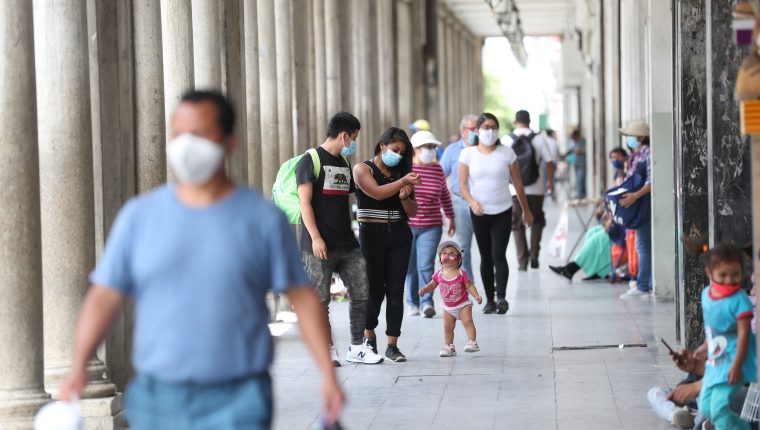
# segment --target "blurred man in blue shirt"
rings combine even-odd
[[[132,429],[269,429],[272,421],[272,387],[268,370],[273,360],[273,343],[268,327],[269,315],[265,299],[268,290],[286,294],[298,313],[301,332],[322,371],[326,418],[335,421],[343,404],[343,395],[336,379],[328,351],[323,347],[328,341],[324,310],[303,270],[294,237],[283,214],[257,192],[231,181],[224,166],[235,147],[233,109],[225,97],[218,93],[197,91],[184,94],[171,121],[173,139],[167,144],[167,159],[179,182],[165,185],[127,202],[114,223],[103,256],[91,276],[92,286],[83,305],[76,334],[72,371],[59,389],[62,400],[81,394],[87,382],[86,365],[106,335],[126,296],[135,297],[135,320],[133,358],[136,375],[126,391],[125,414]]]

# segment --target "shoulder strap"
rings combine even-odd
[[[518,136],[514,133],[510,133],[509,136],[512,140],[513,141],[513,145],[518,142]]]
[[[313,170],[315,179],[318,179],[320,175],[321,165],[321,161],[318,153],[316,149],[317,148],[311,148],[307,150],[307,152],[311,157],[313,166]]]

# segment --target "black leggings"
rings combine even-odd
[[[369,295],[366,323],[366,329],[374,330],[377,326],[383,300],[386,299],[386,336],[400,337],[404,308],[404,285],[411,251],[412,233],[406,221],[391,223],[360,223],[360,229],[359,240],[361,249],[366,261]]]
[[[481,258],[480,270],[487,301],[494,301],[494,291],[498,298],[505,298],[509,273],[509,269],[506,257],[506,252],[511,232],[512,208],[499,214],[478,216],[471,212],[473,228]],[[496,284],[494,289],[494,271]]]

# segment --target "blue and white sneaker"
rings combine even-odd
[[[359,345],[351,345],[348,350],[346,356],[346,361],[354,363],[369,364],[378,364],[383,362],[384,358],[373,351],[367,339],[365,339],[364,343]]]

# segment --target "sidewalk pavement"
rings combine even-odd
[[[472,354],[463,353],[467,337],[461,325],[456,326],[455,340],[458,356],[451,358],[438,358],[443,342],[442,321],[439,301],[435,318],[405,317],[398,346],[410,361],[403,363],[388,362],[377,365],[356,365],[344,361],[338,371],[348,400],[341,422],[346,429],[549,429],[658,429],[673,428],[652,413],[646,399],[647,390],[654,386],[675,385],[683,376],[668,358],[666,348],[657,342],[661,336],[675,347],[675,303],[636,299],[623,301],[617,297],[628,287],[603,283],[582,283],[578,280],[572,284],[550,272],[546,264],[561,262],[545,259],[540,270],[517,272],[513,248],[511,244],[508,254],[511,270],[508,292],[510,310],[507,315],[484,315],[476,304],[474,315],[481,352]],[[280,324],[273,375],[275,386],[275,429],[307,429],[318,419],[320,408],[319,377],[309,354],[299,337],[295,326]],[[331,318],[336,345],[343,360],[349,339],[347,303],[332,303]],[[549,206],[547,213],[549,222],[543,241],[548,239],[559,211]],[[385,347],[384,324],[382,320],[378,330],[378,346],[382,353]],[[616,347],[622,344],[642,344],[646,347]],[[613,347],[597,349],[561,349],[605,346]]]

